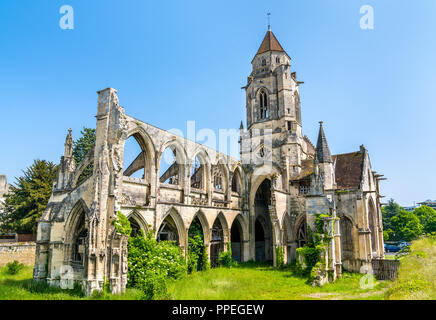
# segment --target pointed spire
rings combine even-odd
[[[243,122],[241,119],[240,130],[243,130],[244,129]]]
[[[269,26],[264,38],[256,54],[257,55],[270,51],[276,51],[285,52],[285,51],[282,47],[272,31],[271,32],[270,26]]]
[[[65,157],[71,157],[72,155],[73,140],[72,135],[72,129],[70,128],[66,137],[65,146],[64,158]]]
[[[316,157],[319,163],[332,163],[331,153],[330,152],[325,134],[323,128],[323,123],[324,122],[320,121],[320,126],[317,144],[316,149]]]

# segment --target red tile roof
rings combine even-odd
[[[270,51],[276,51],[285,52],[285,50],[284,50],[275,36],[272,31],[268,30],[258,50],[256,55],[264,53]]]
[[[362,174],[364,157],[364,153],[358,151],[352,153],[333,155],[332,158],[333,162],[335,165],[335,174],[337,186],[338,189],[358,189],[362,178]]]

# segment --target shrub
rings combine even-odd
[[[144,294],[144,298],[149,299],[163,298],[167,291],[167,280],[179,278],[186,273],[186,263],[181,248],[171,241],[162,241],[158,242],[154,238],[151,231],[146,237],[141,230],[138,236],[129,238],[128,249],[128,287],[135,287],[141,290]]]
[[[284,248],[281,246],[279,244],[276,248],[276,262],[277,268],[283,268],[284,266]]]
[[[6,268],[6,273],[12,275],[18,274],[24,267],[24,264],[20,263],[16,260],[15,260],[12,262],[7,263]]]
[[[112,222],[116,230],[119,234],[126,235],[130,235],[132,230],[131,227],[130,223],[127,217],[124,215],[119,211],[117,213],[117,218]]]
[[[231,244],[229,243],[227,247],[227,251],[224,251],[219,254],[218,260],[218,264],[221,266],[229,268],[233,266],[235,262],[233,261],[232,257]]]

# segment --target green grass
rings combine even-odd
[[[40,282],[34,282],[32,279],[32,267],[27,266],[16,275],[10,275],[6,273],[6,267],[0,268],[0,300],[80,300],[115,300],[122,299],[133,300],[141,298],[142,294],[139,290],[133,289],[128,289],[125,295],[114,295],[106,293],[102,293],[91,297],[84,297],[80,290],[81,289],[64,290],[52,287]]]
[[[401,258],[401,262],[398,278],[387,292],[386,299],[401,300],[405,299],[409,300],[413,300],[417,299],[422,300],[436,300],[436,240],[435,236],[430,238],[423,238],[412,243],[410,254]]]
[[[362,275],[349,273],[345,273],[343,277],[332,284],[328,284],[321,288],[313,288],[306,279],[295,275],[289,267],[278,271],[271,266],[252,263],[246,263],[230,269],[224,268],[218,268],[185,276],[184,278],[169,283],[169,297],[173,299],[216,299],[220,300],[233,299],[272,299],[277,300],[300,299],[382,299],[388,285],[386,282],[378,282],[373,289],[362,290],[359,285]],[[43,283],[35,283],[32,279],[32,267],[26,267],[16,275],[7,274],[5,268],[0,268],[0,300],[10,299],[19,300],[96,300],[121,299],[132,300],[141,299],[142,295],[140,291],[133,289],[128,289],[125,295],[114,295],[107,293],[103,293],[89,297],[84,297],[79,289],[71,290],[64,290],[47,286]]]
[[[189,275],[182,279],[169,283],[169,296],[174,299],[190,299],[239,300],[244,299],[278,300],[323,299],[382,299],[389,284],[388,282],[376,282],[374,289],[360,289],[361,274],[345,273],[342,279],[338,279],[335,283],[327,284],[322,287],[313,287],[307,283],[307,279],[298,276],[289,268],[278,270],[268,266],[251,263],[246,263],[232,269],[220,268],[214,269]]]

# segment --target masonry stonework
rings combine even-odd
[[[375,258],[383,258],[383,244],[379,184],[380,176],[372,170],[367,150],[362,145],[359,151],[331,156],[322,122],[316,147],[303,135],[301,118],[300,83],[295,72],[291,72],[290,58],[281,46],[272,31],[268,30],[262,43],[252,62],[252,71],[244,88],[246,93],[247,130],[240,126],[240,159],[236,159],[127,115],[119,103],[117,91],[111,87],[98,92],[98,101],[95,145],[80,164],[76,165],[72,156],[72,132],[68,133],[54,188],[46,210],[39,223],[34,274],[34,278],[59,286],[62,266],[73,268],[74,279],[82,283],[88,294],[103,288],[104,281],[108,279],[113,292],[125,291],[127,271],[127,239],[115,232],[112,222],[120,211],[128,217],[134,228],[153,233],[157,240],[174,240],[186,253],[188,244],[188,228],[197,217],[202,225],[206,250],[212,261],[231,241],[233,258],[239,261],[275,261],[276,246],[284,247],[285,262],[289,263],[296,259],[296,249],[307,242],[308,228],[313,229],[315,214],[327,214],[332,227],[332,239],[326,254],[328,272],[335,278],[341,275],[343,269],[359,272]],[[142,150],[131,164],[123,163],[126,139],[134,137]],[[175,158],[168,168],[161,167],[166,150],[170,150]],[[81,179],[86,168],[92,168],[92,175]],[[139,177],[134,175],[137,171],[143,173]]]

